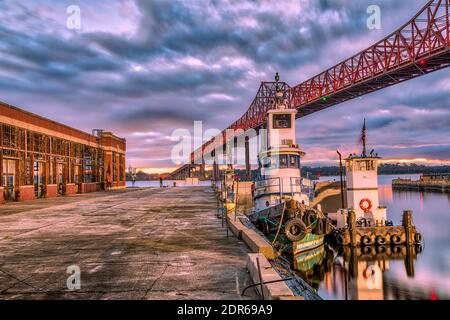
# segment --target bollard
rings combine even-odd
[[[408,210],[403,212],[403,225],[405,230],[406,240],[406,245],[408,245],[408,246],[414,243],[413,235],[412,230],[412,211]]]
[[[350,211],[348,215],[348,221],[350,240],[350,246],[353,248],[357,246],[356,239],[356,215],[354,211]]]

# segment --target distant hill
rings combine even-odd
[[[429,166],[413,164],[380,164],[378,172],[380,175],[393,174],[418,174],[441,173],[450,173],[450,166]],[[315,176],[335,176],[339,175],[339,166],[333,166],[331,167],[303,167],[303,172],[305,175],[307,171],[308,172]]]

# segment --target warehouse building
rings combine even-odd
[[[60,196],[104,190],[122,189],[126,187],[125,161],[126,141],[108,132],[101,130],[93,130],[92,135],[4,103],[0,102],[0,203],[7,201],[19,201]]]

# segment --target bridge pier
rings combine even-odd
[[[251,172],[250,157],[250,153],[249,136],[245,137],[245,162],[247,178],[251,179]]]
[[[238,154],[238,141],[237,137],[234,137],[233,142],[233,146],[232,160],[233,162],[231,163],[235,165],[239,163]]]
[[[228,168],[233,167],[233,159],[232,148],[230,143],[226,143],[225,145],[224,143],[224,161]]]

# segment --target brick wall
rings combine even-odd
[[[18,200],[20,201],[33,200],[35,199],[34,186],[20,186],[19,188],[20,194]]]
[[[84,193],[88,193],[97,191],[97,184],[95,183],[82,183],[81,186],[81,192]]]
[[[76,194],[76,185],[74,184],[66,184],[66,188],[65,195],[71,195]]]
[[[58,195],[58,186],[56,185],[47,185],[47,187],[46,198],[50,198],[57,197]]]

